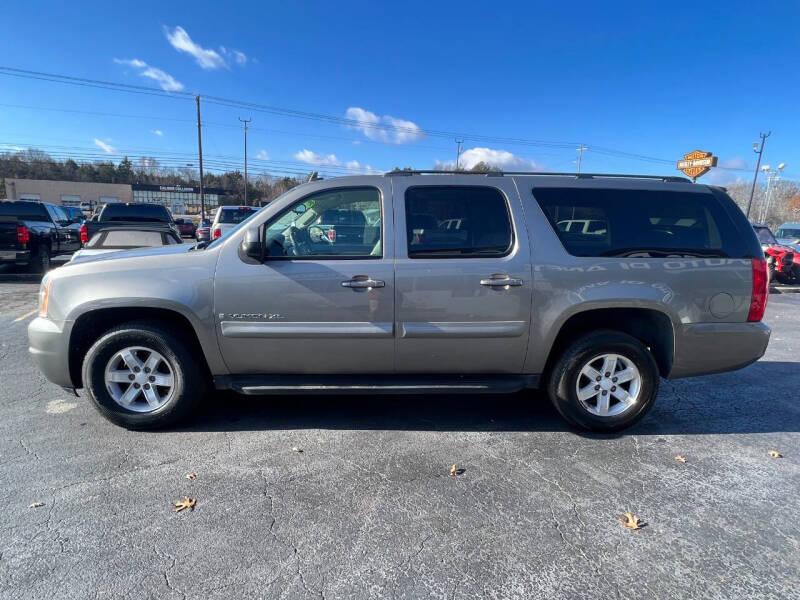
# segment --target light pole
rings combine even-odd
[[[583,151],[590,149],[586,146],[582,145],[577,148],[578,155],[577,168],[577,174],[580,175],[581,171],[582,155]]]
[[[244,125],[244,202],[245,206],[249,206],[248,201],[248,195],[247,158],[247,137],[248,123],[252,121],[252,119],[246,119],[238,118]]]
[[[761,169],[767,177],[767,186],[765,192],[763,204],[759,220],[761,223],[765,223],[767,218],[771,202],[771,196],[773,189],[774,182],[780,179],[780,173],[785,167],[787,163],[780,163],[775,170],[768,165],[764,165]]]
[[[771,135],[771,131],[765,134],[761,132],[760,136],[761,140],[759,149],[759,143],[755,142],[753,145],[753,151],[758,154],[758,158],[751,190],[750,196],[747,207],[746,217],[749,219],[750,212],[760,164],[764,148],[766,138]]]

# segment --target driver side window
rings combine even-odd
[[[382,258],[382,219],[380,193],[376,188],[365,187],[361,188],[340,188],[321,192],[304,198],[291,205],[268,224],[266,231],[267,254],[269,258],[320,258],[353,257]]]

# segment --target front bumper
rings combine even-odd
[[[29,352],[47,380],[60,386],[70,388],[74,387],[70,377],[68,343],[69,345],[69,333],[66,322],[58,323],[47,318],[37,317],[28,325]]]
[[[735,370],[746,366],[756,361],[764,355],[770,338],[771,329],[762,322],[749,323],[707,323],[683,325],[676,331],[674,359],[673,365],[668,377],[670,379],[710,374]]]

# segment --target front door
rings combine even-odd
[[[391,237],[392,225],[390,184],[383,181],[375,186],[350,187],[327,181],[320,191],[297,198],[269,217],[264,226],[268,254],[263,263],[243,258],[235,244],[228,243],[222,250],[215,277],[215,310],[218,337],[226,364],[233,374],[337,374],[392,373],[394,358],[393,318],[394,314],[394,273]]]
[[[396,371],[405,373],[498,374],[522,374],[529,334],[532,296],[532,274],[529,245],[518,194],[512,180],[501,177],[455,175],[441,185],[419,185],[398,177],[394,178],[396,273]]]

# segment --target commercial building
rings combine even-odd
[[[155,203],[163,205],[170,209],[173,214],[192,214],[199,213],[201,208],[200,195],[200,188],[176,185],[166,185],[132,184],[133,202]],[[218,188],[204,188],[205,205],[207,213],[219,206],[221,197],[225,195],[226,191]]]
[[[114,202],[130,202],[134,200],[130,184],[111,184],[103,183],[5,178],[6,196],[11,200],[36,200],[55,204],[91,208],[99,204]]]
[[[68,206],[78,206],[86,210],[93,210],[99,205],[115,202],[135,202],[154,203],[164,205],[174,214],[198,214],[201,208],[199,187],[193,187],[176,185],[120,184],[5,178],[6,196],[12,200],[33,200]],[[212,212],[220,203],[220,199],[226,195],[226,191],[218,188],[204,188],[206,212]]]

